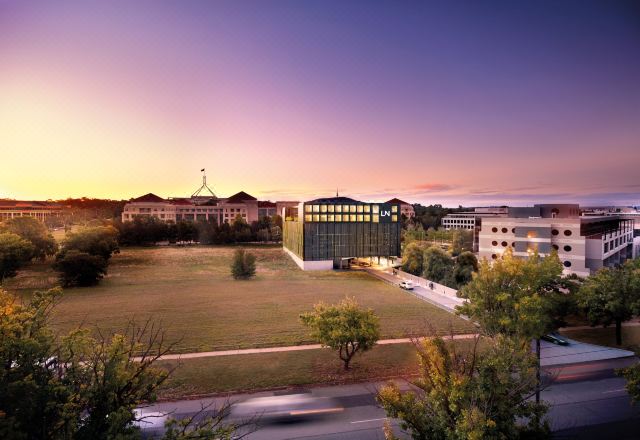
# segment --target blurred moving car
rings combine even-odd
[[[570,345],[568,341],[556,333],[552,333],[542,336],[541,339],[543,340],[557,345],[566,346]]]
[[[400,282],[399,287],[406,290],[413,290],[413,286],[414,287],[412,282],[407,280],[402,280],[404,281]]]
[[[292,395],[273,396],[254,398],[233,405],[231,409],[231,417],[238,418],[250,418],[257,417],[262,421],[285,421],[302,419],[338,413],[345,409],[333,399],[326,397],[316,397],[310,394],[290,394]]]

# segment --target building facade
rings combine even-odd
[[[2,199],[0,202],[0,222],[17,217],[33,217],[44,222],[47,218],[61,216],[63,207],[53,202],[45,201],[22,201]]]
[[[366,258],[389,262],[400,256],[401,220],[400,204],[376,203],[366,203],[344,197],[318,199],[298,204],[297,208],[283,208],[283,241],[284,249],[302,270],[327,270],[345,267],[353,258]]]
[[[238,216],[248,223],[256,221],[263,217],[275,215],[281,209],[287,206],[297,206],[298,202],[283,201],[279,202],[262,202],[242,191],[227,198],[219,198],[215,196],[194,196],[187,198],[174,197],[165,199],[151,193],[131,200],[123,207],[122,222],[132,221],[136,217],[154,217],[164,222],[193,221],[214,222],[218,224],[232,223]]]
[[[574,273],[581,276],[587,276],[602,267],[616,265],[633,256],[633,235],[634,221],[616,216],[581,216],[579,206],[574,204],[560,204],[544,205],[522,208],[508,208],[507,217],[482,218],[479,240],[479,256],[489,259],[496,259],[510,248],[516,257],[527,257],[536,252],[543,256],[556,251],[563,265],[565,273]]]

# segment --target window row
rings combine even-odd
[[[305,214],[305,222],[370,222],[379,223],[380,217],[378,214]],[[392,222],[398,222],[398,214],[393,214],[391,217]]]
[[[380,205],[344,205],[322,204],[321,205],[315,204],[313,205],[305,205],[305,213],[369,213],[378,214],[380,210]],[[391,213],[398,214],[398,205],[391,205]]]

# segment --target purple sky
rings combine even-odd
[[[200,168],[206,167],[211,185],[222,197],[243,190],[263,199],[309,199],[339,191],[357,198],[379,200],[397,196],[408,201],[449,205],[524,204],[559,201],[587,204],[640,204],[640,7],[637,2],[586,1],[478,2],[179,1],[37,2],[0,0],[0,197],[35,198],[82,196],[129,198],[153,191],[162,196],[189,195],[198,185]]]

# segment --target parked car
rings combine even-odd
[[[413,286],[414,287],[412,282],[407,280],[402,280],[404,281],[400,282],[399,287],[405,290],[413,290]]]
[[[541,337],[542,340],[553,343],[554,344],[564,346],[568,346],[569,342],[556,333],[551,333],[545,335]]]

